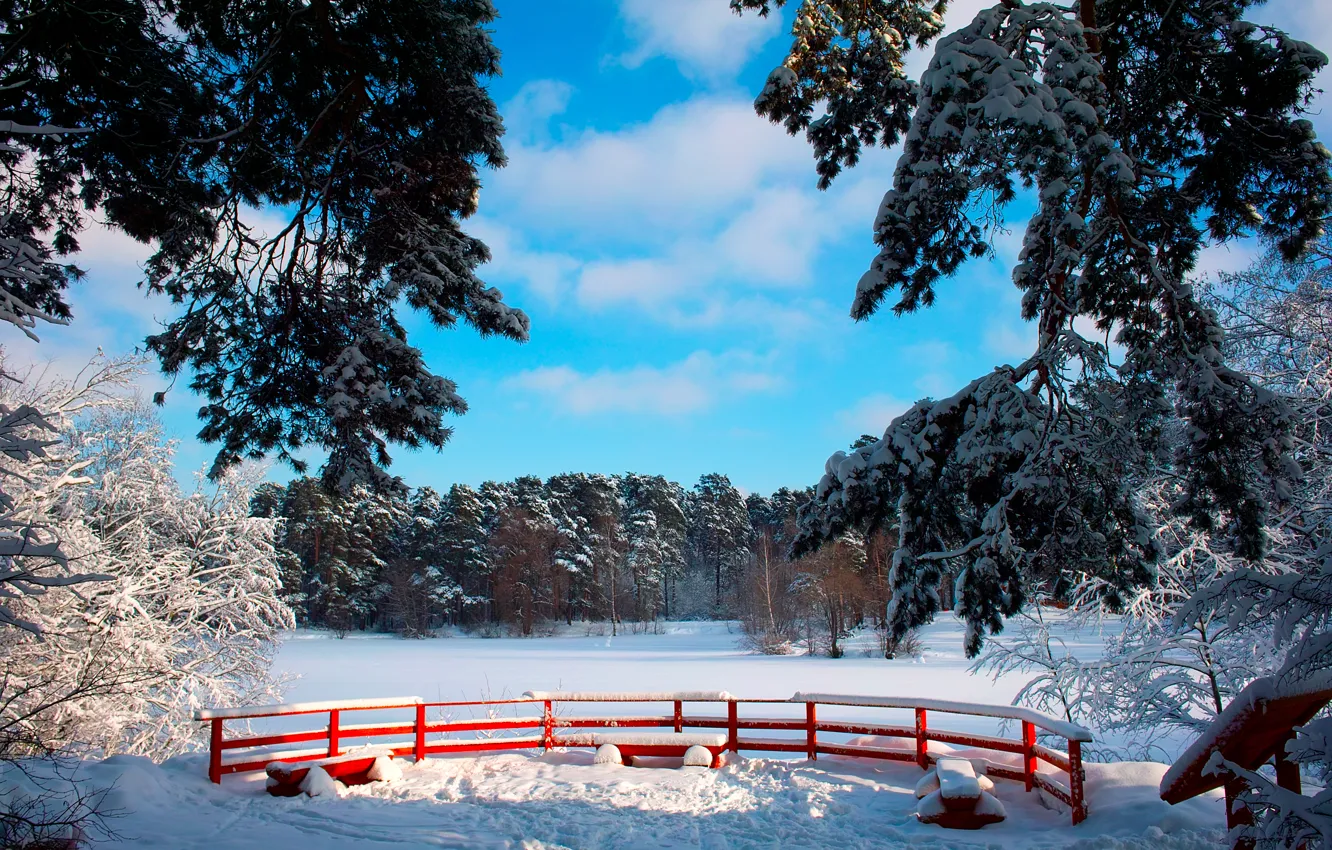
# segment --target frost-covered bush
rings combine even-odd
[[[190,715],[196,706],[249,701],[277,693],[268,670],[278,631],[293,624],[290,612],[281,599],[273,541],[275,521],[250,517],[249,498],[260,477],[257,469],[240,469],[208,487],[201,480],[193,492],[183,492],[173,473],[174,447],[166,441],[153,415],[131,395],[132,369],[109,381],[52,381],[0,387],[0,403],[11,403],[20,394],[37,407],[51,410],[62,441],[44,461],[16,466],[27,482],[14,490],[16,504],[60,543],[71,563],[105,576],[105,580],[82,584],[77,592],[25,596],[11,603],[24,619],[40,627],[41,636],[15,629],[0,631],[0,663],[6,671],[0,725],[16,733],[20,751],[39,752],[82,746],[103,753],[123,752],[163,757],[194,747],[202,733]],[[52,490],[48,483],[68,474],[70,466],[78,467],[82,485]],[[108,364],[94,366],[95,375],[120,366]]]

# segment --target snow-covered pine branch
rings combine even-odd
[[[1012,277],[1023,294],[1021,316],[1037,324],[1034,356],[977,379],[948,399],[923,401],[891,423],[878,443],[830,458],[796,548],[807,551],[855,526],[896,527],[893,624],[898,635],[934,616],[940,575],[955,573],[970,654],[1024,604],[1023,574],[1068,581],[1080,572],[1097,578],[1110,603],[1151,578],[1154,527],[1135,501],[1134,482],[1168,461],[1181,490],[1170,508],[1247,560],[1264,556],[1272,499],[1297,478],[1289,404],[1226,363],[1221,324],[1185,279],[1204,244],[1256,232],[1293,258],[1318,237],[1332,204],[1329,154],[1300,114],[1325,55],[1279,31],[1242,22],[1241,8],[1184,0],[1164,16],[1150,4],[1128,10],[1090,1],[1072,6],[1013,1],[981,10],[970,24],[941,39],[918,87],[896,86],[876,108],[911,106],[914,111],[894,177],[874,222],[879,253],[856,287],[852,316],[866,320],[893,294],[898,315],[934,304],[937,282],[992,249],[992,232],[1008,204],[1024,192],[1036,203]],[[923,22],[927,3],[886,0],[853,20],[836,38],[809,39],[798,29],[788,62],[769,81],[792,99],[819,78],[803,79],[792,69],[812,55],[842,68],[847,87],[876,92],[870,72],[840,59],[849,32],[867,21],[875,43],[902,45],[906,34],[928,41],[928,25],[898,31],[888,17]],[[863,110],[850,122],[828,115],[828,132],[884,140],[874,111]],[[1161,458],[1160,429],[1172,417],[1186,424],[1173,458]],[[1089,323],[1125,351],[1121,363],[1079,330]],[[1159,74],[1166,52],[1191,58]],[[760,112],[778,95],[764,90]]]

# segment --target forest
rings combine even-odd
[[[455,483],[442,493],[428,486],[376,491],[359,486],[344,494],[309,476],[259,487],[251,501],[254,516],[279,520],[277,541],[284,596],[303,625],[337,630],[381,630],[422,638],[446,625],[486,634],[540,635],[554,623],[601,622],[613,633],[622,628],[642,630],[663,619],[740,619],[756,648],[773,653],[792,652],[798,644],[810,652],[841,656],[841,641],[854,627],[883,625],[887,602],[886,555],[892,544],[883,531],[843,534],[836,544],[792,561],[789,550],[796,533],[798,509],[810,500],[810,490],[780,489],[769,496],[741,493],[724,474],[706,474],[690,489],[660,476],[573,473],[470,486]]]

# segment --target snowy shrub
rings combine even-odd
[[[200,744],[204,730],[192,720],[192,710],[203,705],[240,703],[277,695],[268,671],[279,630],[293,625],[290,612],[280,598],[272,521],[249,516],[250,495],[261,476],[257,469],[239,469],[213,485],[183,493],[174,476],[174,452],[152,415],[130,395],[127,380],[88,385],[57,381],[23,387],[0,387],[0,403],[8,403],[15,392],[31,393],[64,413],[59,420],[64,464],[31,463],[21,468],[30,485],[15,498],[32,516],[42,518],[72,560],[108,578],[81,586],[80,592],[27,596],[14,602],[24,618],[41,626],[42,638],[17,630],[0,631],[0,658],[8,672],[0,723],[21,732],[38,751],[81,745],[105,754],[120,752],[165,757]],[[52,492],[45,483],[64,475],[69,461],[76,460],[86,485]]]
[[[879,628],[876,633],[878,638],[878,645],[881,656],[889,660],[902,659],[913,659],[921,657],[925,648],[920,638],[918,630],[911,630],[899,636],[888,628]]]

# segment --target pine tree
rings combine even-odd
[[[725,475],[710,473],[702,476],[691,493],[686,506],[690,532],[689,548],[696,569],[712,575],[714,588],[714,611],[720,614],[725,611],[724,598],[747,560],[752,531],[745,503],[739,492]]]
[[[1162,418],[1179,417],[1189,437],[1169,460],[1184,489],[1174,508],[1194,526],[1225,539],[1240,558],[1262,558],[1272,498],[1299,474],[1291,454],[1291,408],[1226,363],[1218,319],[1185,280],[1204,246],[1255,233],[1292,258],[1320,234],[1332,205],[1329,154],[1301,114],[1325,55],[1278,30],[1244,22],[1245,0],[1185,0],[1165,5],[1135,0],[1085,0],[1070,7],[1006,2],[979,12],[971,23],[939,41],[920,81],[906,80],[903,59],[913,40],[921,47],[941,31],[940,5],[904,0],[823,0],[802,5],[790,54],[755,102],[760,113],[811,139],[824,184],[857,159],[861,143],[905,146],[874,223],[879,253],[856,287],[851,316],[867,320],[891,296],[897,315],[933,305],[938,281],[991,250],[992,226],[1021,192],[1036,203],[1012,280],[1023,291],[1022,317],[1037,324],[1037,350],[1022,363],[998,367],[944,400],[924,400],[893,421],[878,442],[830,457],[798,545],[804,551],[865,525],[898,529],[890,577],[892,628],[898,637],[935,615],[942,575],[954,573],[969,655],[1025,603],[1024,575],[1078,571],[1097,576],[1110,604],[1151,578],[1154,527],[1135,500],[1134,483],[1159,458]],[[1106,341],[1083,335],[1089,324],[1124,348],[1123,362],[1112,362]],[[784,0],[732,0],[733,8],[768,12]]]
[[[182,314],[146,341],[168,374],[191,370],[191,387],[206,399],[201,437],[220,446],[211,474],[217,476],[243,458],[273,454],[302,471],[295,449],[312,442],[329,453],[324,477],[346,489],[356,481],[386,484],[389,444],[441,447],[450,435],[443,418],[467,409],[453,382],[432,373],[408,339],[398,311],[406,303],[444,329],[465,321],[482,333],[527,339],[529,319],[476,277],[488,249],[461,229],[460,221],[476,211],[479,166],[503,166],[502,123],[483,81],[500,70],[488,28],[496,10],[482,0],[383,0],[369,13],[359,4],[281,0],[268,3],[120,0],[51,3],[9,0],[0,4],[0,182],[0,316],[29,333],[36,321],[67,322],[66,288],[79,272],[57,264],[57,255],[72,253],[90,216],[155,248],[143,284],[180,305]],[[267,236],[246,226],[247,208],[279,210],[287,225]]]
[[[626,561],[633,579],[636,611],[639,620],[651,619],[659,613],[669,616],[667,589],[681,575],[685,566],[686,523],[679,487],[660,476],[631,474],[621,477],[620,486],[624,509],[624,532],[626,539]]]
[[[441,585],[447,582],[458,587],[460,592],[454,596],[451,617],[455,623],[461,622],[465,611],[472,607],[485,604],[489,598],[489,576],[493,568],[488,545],[484,505],[479,494],[467,485],[456,484],[451,486],[444,499],[438,529],[441,576],[435,580]]]
[[[531,636],[538,621],[553,611],[555,601],[563,598],[563,589],[555,580],[554,554],[559,544],[559,532],[542,479],[532,476],[522,476],[512,482],[496,516],[496,525],[490,539],[496,558],[493,596],[497,618],[518,625],[522,636]]]

